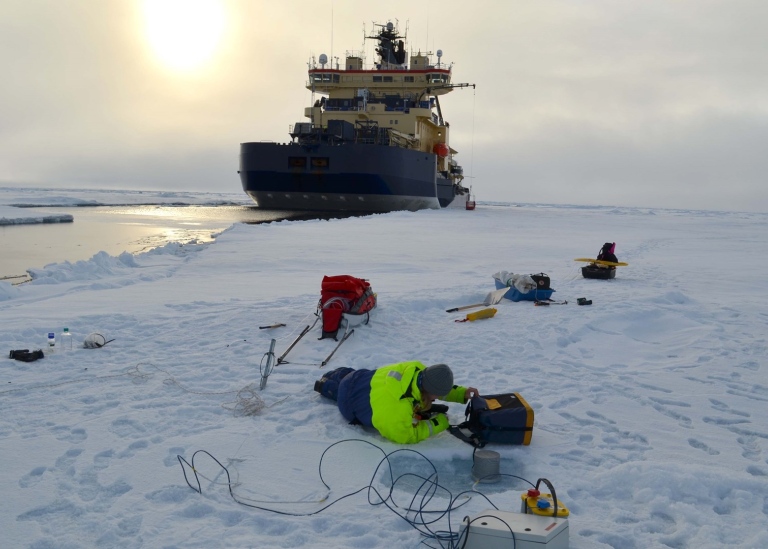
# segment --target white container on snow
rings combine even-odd
[[[56,341],[55,334],[54,332],[50,332],[48,333],[47,342],[48,342],[47,349],[47,353],[54,353],[55,351],[55,347]]]

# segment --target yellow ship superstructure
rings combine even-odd
[[[438,97],[451,92],[456,87],[465,87],[469,84],[452,85],[452,65],[442,64],[442,50],[437,50],[437,63],[433,64],[430,52],[411,53],[408,64],[404,63],[404,44],[391,22],[382,26],[378,35],[367,37],[380,41],[376,50],[379,58],[375,65],[366,68],[364,53],[347,52],[344,65],[329,63],[326,55],[321,55],[319,61],[311,60],[309,66],[307,88],[322,97],[305,109],[305,115],[313,126],[325,127],[330,119],[341,119],[351,123],[374,124],[381,128],[389,128],[394,145],[438,154],[438,171],[451,174],[458,183],[464,176],[458,169],[452,156],[458,153],[449,146],[449,124],[443,119]]]

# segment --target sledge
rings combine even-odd
[[[583,277],[590,279],[601,279],[603,280],[614,279],[616,275],[616,268],[603,267],[596,265],[589,265],[581,268]]]
[[[506,289],[505,298],[515,302],[524,301],[533,301],[550,299],[555,290],[550,287],[550,277],[544,273],[533,274],[529,275],[517,274],[506,271],[500,271],[493,275],[496,288],[500,290]]]
[[[600,279],[605,280],[610,279],[614,279],[616,275],[616,267],[628,266],[628,263],[624,262],[615,262],[586,258],[578,258],[573,261],[584,262],[589,262],[589,265],[582,267],[582,274],[584,278],[593,279]]]
[[[555,290],[551,288],[547,289],[541,289],[535,288],[527,292],[520,292],[515,286],[505,286],[501,280],[494,278],[496,287],[502,289],[506,290],[503,297],[515,302],[524,301],[538,301],[549,300]]]
[[[578,258],[573,261],[582,262],[587,262],[605,266],[612,267],[628,266],[629,264],[625,262],[613,262],[588,258]]]
[[[344,330],[341,338],[334,338],[337,343],[327,357],[320,363],[320,367],[326,366],[335,353],[339,348],[355,331],[351,326],[357,326],[361,324],[368,324],[369,319],[369,315],[365,315],[363,321],[362,315],[348,315],[344,313],[341,320]],[[315,320],[311,325],[307,325],[297,337],[276,361],[276,365],[286,364],[290,363],[285,358],[288,354],[305,335],[312,330],[321,318],[321,313],[318,312]],[[325,339],[323,336],[317,339]]]
[[[337,276],[324,276],[321,285],[321,296],[315,313],[316,319],[311,325],[307,325],[297,337],[276,361],[277,365],[289,363],[285,358],[301,339],[308,333],[321,321],[322,332],[318,339],[333,339],[337,343],[327,357],[320,363],[320,367],[325,367],[339,348],[354,332],[354,327],[368,323],[370,319],[370,313],[377,305],[377,297],[366,280],[347,275]]]

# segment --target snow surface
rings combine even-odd
[[[522,490],[543,477],[550,481],[569,510],[570,548],[768,548],[768,387],[766,357],[768,325],[768,214],[536,205],[479,205],[476,210],[404,212],[358,218],[232,226],[210,244],[166,246],[137,256],[97,254],[88,261],[54,264],[33,272],[34,281],[16,287],[0,281],[0,339],[5,350],[41,348],[48,332],[68,326],[79,345],[90,331],[115,339],[102,349],[59,350],[31,364],[5,358],[0,396],[0,526],[3,547],[59,548],[124,547],[326,547],[343,548],[450,547],[449,540],[424,537],[419,533],[458,531],[463,518],[493,508],[518,512]],[[484,394],[517,391],[534,407],[536,418],[531,446],[487,446],[501,455],[501,483],[473,483],[471,447],[445,432],[415,446],[396,446],[370,430],[346,424],[334,404],[312,391],[313,382],[334,367],[370,368],[410,359],[451,364],[458,382],[475,386]],[[323,369],[320,364],[334,346],[314,328],[269,375],[260,391],[262,361],[274,337],[278,356],[314,317],[322,275],[351,274],[369,279],[380,301],[369,325],[359,326]],[[480,302],[494,288],[492,274],[499,271],[549,274],[561,305],[545,307],[503,300],[494,318],[456,324],[466,312],[447,314],[445,309]],[[585,280],[573,258],[593,255],[608,240],[617,242],[618,259],[629,263],[610,281]],[[439,487],[430,498],[422,484],[436,470]],[[463,420],[464,406],[452,403],[449,416],[453,424]],[[407,512],[407,508],[442,510],[458,506],[451,514]],[[576,306],[578,296],[594,300],[591,306]],[[286,327],[259,330],[277,322]]]

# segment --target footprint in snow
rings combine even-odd
[[[53,429],[53,432],[57,440],[74,444],[80,443],[87,439],[87,433],[85,429],[81,428],[75,428],[73,429],[67,426],[58,426]]]
[[[696,449],[702,450],[710,455],[719,455],[720,453],[719,451],[712,448],[703,442],[689,437],[688,442],[690,446]]]
[[[19,486],[22,488],[27,488],[35,485],[39,483],[42,479],[43,475],[48,468],[41,466],[33,469],[28,473],[19,479]]]

